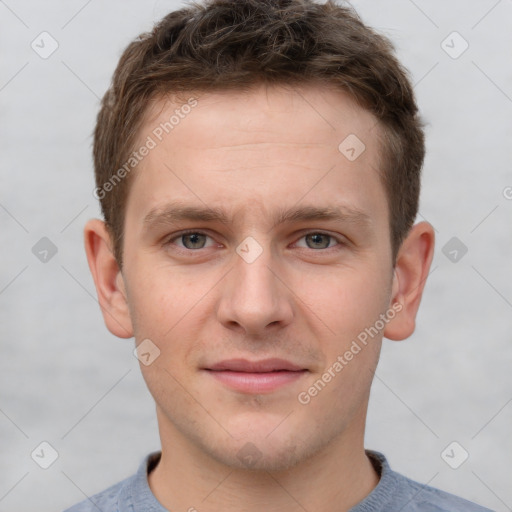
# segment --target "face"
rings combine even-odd
[[[137,343],[151,349],[140,369],[156,402],[163,445],[179,442],[224,464],[276,470],[288,468],[344,440],[362,441],[370,384],[379,356],[383,327],[389,311],[393,277],[387,200],[379,174],[379,128],[374,117],[340,92],[314,85],[293,89],[260,86],[248,92],[207,93],[187,102],[158,101],[148,112],[138,141],[151,147],[134,172],[126,209],[122,286],[130,313],[130,321]]]

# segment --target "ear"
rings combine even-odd
[[[412,227],[408,235],[402,244],[398,252],[394,272],[391,301],[390,305],[395,304],[395,309],[400,303],[402,308],[394,318],[388,322],[383,333],[384,337],[393,340],[402,340],[407,338],[415,331],[415,321],[422,295],[433,257],[435,241],[434,229],[428,222],[420,222]]]
[[[94,281],[100,306],[106,326],[112,334],[121,338],[133,338],[133,329],[127,301],[124,279],[111,249],[112,245],[110,236],[104,222],[98,219],[91,219],[86,224],[84,230],[84,243],[88,262]]]

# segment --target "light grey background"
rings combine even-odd
[[[1,234],[0,297],[1,345],[0,374],[0,512],[58,511],[132,474],[145,454],[160,447],[153,404],[133,355],[133,340],[117,340],[104,326],[83,248],[82,229],[86,219],[99,216],[99,208],[91,193],[94,188],[90,141],[98,106],[123,48],[129,41],[180,3],[176,1],[78,0],[6,0],[0,2],[0,131],[1,169],[0,210]],[[409,340],[400,343],[385,340],[369,409],[366,446],[386,453],[393,468],[414,479],[460,495],[498,511],[512,510],[512,347],[512,158],[512,0],[353,1],[364,20],[393,39],[402,62],[410,69],[427,130],[428,145],[419,218],[430,221],[438,233],[435,256],[419,315],[417,330]],[[59,458],[46,471],[36,464],[30,454],[44,440],[57,450]],[[451,469],[440,454],[454,440],[470,454],[458,469]],[[60,44],[50,58],[42,59],[30,45],[45,30]],[[455,30],[470,44],[467,50],[455,60],[440,45]],[[45,264],[35,257],[31,248],[45,235],[56,245],[58,253]],[[469,251],[455,263],[443,254],[442,247],[455,235]],[[464,42],[453,34],[446,42],[452,53],[462,50]],[[461,457],[457,447],[451,459]]]

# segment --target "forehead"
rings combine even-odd
[[[222,207],[242,212],[249,206],[267,212],[273,201],[282,210],[285,199],[294,204],[307,196],[309,202],[325,202],[330,194],[344,199],[356,209],[362,211],[381,204],[384,193],[379,174],[380,160],[381,129],[374,116],[356,104],[346,93],[323,86],[309,84],[301,87],[259,86],[246,91],[222,91],[156,99],[147,109],[136,147],[142,146],[150,141],[151,149],[139,163],[133,176],[127,209],[135,208],[139,220],[177,198],[183,202],[187,196],[196,206]]]
[[[195,141],[200,137],[202,141],[209,140],[213,145],[218,140],[234,142],[249,138],[249,143],[257,143],[273,134],[283,142],[300,144],[317,142],[336,149],[342,137],[352,134],[357,135],[371,146],[373,139],[381,136],[380,125],[372,114],[358,105],[347,93],[331,85],[314,83],[297,85],[282,84],[273,86],[264,84],[254,85],[245,90],[223,90],[208,92],[190,92],[153,98],[145,112],[139,138],[152,134],[157,141],[173,138],[177,145]],[[190,131],[184,131],[183,127],[192,123],[184,120],[192,116],[196,132],[192,141]],[[297,122],[292,124],[287,119],[291,114]]]

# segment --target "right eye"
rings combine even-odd
[[[209,235],[200,231],[194,230],[188,230],[174,235],[165,241],[163,245],[166,246],[174,245],[179,249],[188,252],[192,252],[209,247],[213,246],[213,241]],[[211,239],[212,243],[208,246],[206,245],[207,239]]]

